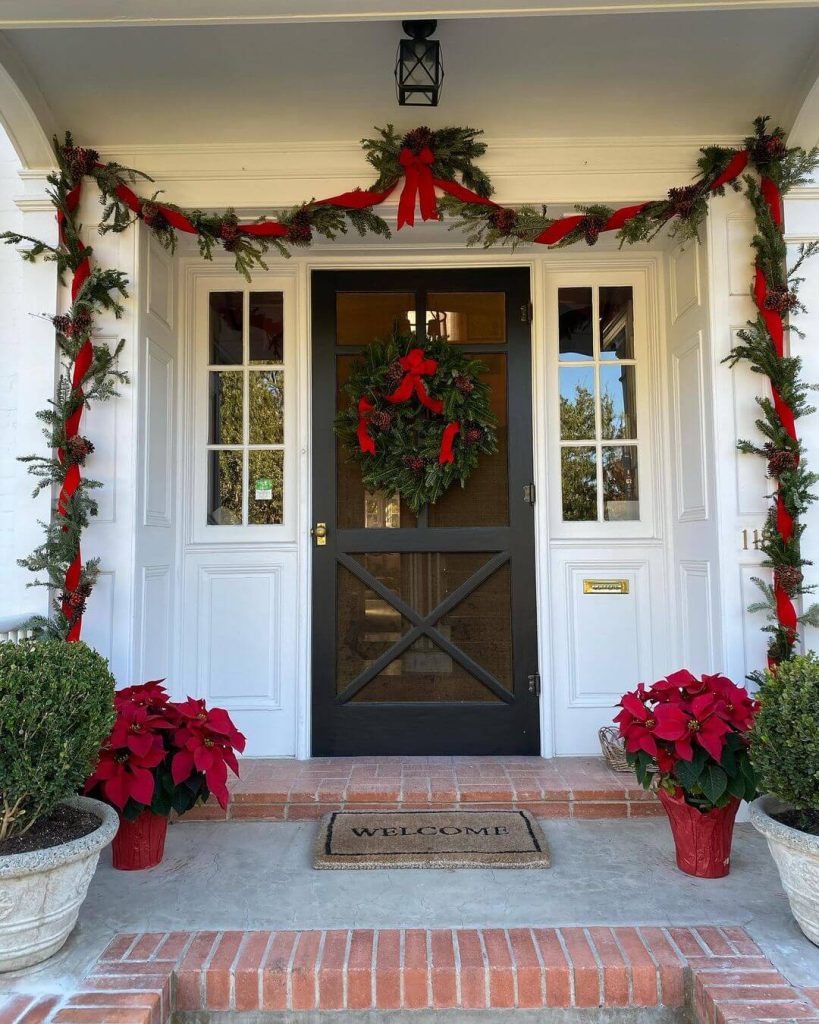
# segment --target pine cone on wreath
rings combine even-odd
[[[454,387],[463,395],[470,395],[473,393],[475,385],[472,379],[468,376],[461,374],[457,374],[454,379]]]
[[[426,147],[431,148],[434,135],[433,131],[427,126],[420,126],[404,134],[401,143],[401,147],[409,149],[415,154],[417,154]]]
[[[403,457],[403,463],[413,474],[418,474],[424,470],[424,460],[420,456],[414,455],[407,455]]]
[[[395,359],[387,368],[385,374],[385,381],[388,386],[396,387],[403,379],[404,375],[404,370],[399,361]]]
[[[796,566],[787,565],[776,567],[774,571],[774,585],[776,589],[781,589],[790,597],[795,596],[802,584],[804,576],[800,568]]]
[[[87,457],[94,452],[95,448],[92,442],[88,439],[80,435],[76,435],[66,441],[65,450],[70,462],[83,466]]]
[[[392,425],[392,416],[387,410],[377,410],[370,416],[370,423],[377,429],[383,432],[388,431]]]
[[[798,467],[799,461],[798,452],[788,448],[776,448],[769,444],[766,447],[766,455],[768,462],[768,472],[771,477],[778,478],[785,472],[794,470]]]
[[[464,433],[464,439],[469,444],[476,444],[483,440],[484,432],[480,427],[472,425],[474,426],[467,427]]]

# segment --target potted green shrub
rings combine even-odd
[[[74,926],[101,851],[112,840],[117,829],[117,813],[97,800],[76,796],[113,721],[114,681],[105,659],[84,644],[45,639],[0,643],[0,972],[32,966],[59,951]]]
[[[752,804],[750,814],[751,822],[766,838],[794,916],[801,929],[812,942],[819,944],[819,658],[813,652],[782,663],[765,673],[758,694],[761,704],[751,736],[751,756],[760,781],[760,790],[766,794]]]

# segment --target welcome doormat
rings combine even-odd
[[[401,811],[342,811],[331,813],[322,819],[315,849],[314,867],[318,869],[440,868],[548,868],[550,864],[547,841],[539,825],[527,812],[520,810],[459,810]]]

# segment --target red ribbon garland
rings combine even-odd
[[[423,220],[438,219],[439,215],[437,210],[434,181],[431,168],[435,158],[433,153],[429,147],[425,147],[417,154],[407,147],[400,149],[399,161],[404,170],[405,182],[399,200],[397,226],[399,230],[406,224],[414,226],[416,200],[419,201],[421,215]]]
[[[438,366],[437,359],[426,358],[422,348],[413,348],[407,355],[400,358],[399,363],[406,374],[392,395],[385,396],[386,400],[394,404],[399,404],[408,401],[414,392],[423,405],[438,415],[443,411],[443,403],[439,400],[431,397],[427,391],[422,377],[434,375]]]
[[[755,303],[770,335],[777,357],[781,359],[784,355],[784,323],[781,314],[765,307],[769,284],[761,267],[756,265],[753,293]],[[791,634],[795,633],[798,622],[797,610],[790,596],[778,582],[774,573],[774,593],[777,618],[781,626]],[[766,176],[761,177],[761,192],[777,229],[782,230],[784,223],[781,192],[775,182]],[[780,482],[776,496],[776,530],[787,544],[793,536],[795,521],[786,508]],[[792,440],[798,441],[794,413],[771,383],[772,397],[775,409],[785,431]],[[769,656],[769,666],[773,667],[775,663]]]

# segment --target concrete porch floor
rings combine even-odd
[[[311,869],[311,849],[317,826],[314,822],[277,822],[179,823],[170,827],[164,863],[152,871],[136,873],[112,871],[109,851],[104,852],[76,930],[62,952],[42,968],[0,979],[0,991],[70,992],[116,933],[211,929],[219,930],[517,926],[673,925],[742,925],[792,985],[819,989],[819,951],[804,938],[791,917],[764,840],[748,824],[736,827],[732,873],[724,880],[695,880],[676,871],[669,828],[664,820],[640,820],[551,820],[543,823],[552,848],[553,866],[550,870],[395,870],[318,872]]]

